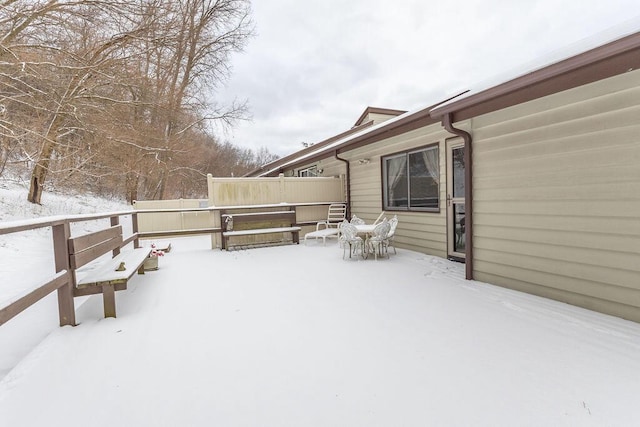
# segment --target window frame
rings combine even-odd
[[[297,176],[300,177],[317,177],[319,176],[318,167],[317,165],[313,165],[302,169],[297,170]],[[310,171],[314,171],[312,175],[309,174]]]
[[[441,172],[440,149],[440,143],[436,142],[427,145],[385,155],[380,157],[381,165],[382,201],[382,209],[386,211],[415,212],[438,213],[441,211]],[[428,150],[436,150],[438,161],[438,165],[437,202],[437,207],[411,207],[411,178],[409,170],[410,164],[410,155]],[[387,162],[389,159],[402,157],[406,158],[405,162],[407,182],[407,206],[390,206],[388,202],[388,187]]]

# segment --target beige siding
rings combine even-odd
[[[378,124],[385,121],[390,119],[396,117],[396,115],[385,114],[379,113],[369,113],[366,118],[363,122],[365,123],[368,121],[373,120],[374,124]]]
[[[396,246],[446,258],[446,214],[444,205],[446,198],[446,156],[444,140],[450,135],[443,130],[439,124],[435,124],[422,128],[363,147],[341,155],[350,161],[351,175],[351,202],[352,212],[370,222],[378,217],[382,209],[382,184],[381,157],[391,154],[424,146],[435,143],[439,143],[440,165],[440,203],[441,209],[439,213],[427,212],[417,212],[387,211],[387,218],[397,213],[399,221],[395,239]],[[361,164],[357,161],[362,158],[368,158],[371,163]]]
[[[290,174],[285,173],[285,175],[298,176],[298,171],[306,169],[310,167],[315,166],[322,171],[321,177],[339,177],[345,174],[346,168],[344,162],[339,161],[332,157],[307,164],[297,168],[293,171],[286,171]]]
[[[474,174],[474,274],[477,279],[564,301],[588,308],[640,321],[640,70],[479,117],[463,125],[472,127]]]
[[[435,143],[439,143],[440,153],[440,203],[441,209],[440,213],[426,212],[386,212],[387,217],[398,214],[399,222],[395,240],[396,246],[442,257],[447,257],[446,226],[446,213],[444,205],[446,198],[446,165],[445,138],[451,137],[438,123],[378,142],[338,155],[342,158],[349,161],[351,177],[351,212],[371,223],[380,215],[382,208],[382,190],[381,157],[391,154],[421,147]],[[345,175],[346,171],[345,163],[330,157],[317,162],[303,165],[295,171],[316,165],[323,170],[323,176]],[[368,164],[360,164],[359,159],[370,159]],[[294,171],[287,171],[293,175]]]

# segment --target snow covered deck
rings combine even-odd
[[[160,270],[132,278],[128,290],[117,294],[118,319],[103,319],[101,296],[91,297],[78,309],[79,326],[58,328],[0,382],[0,421],[7,426],[55,425],[130,426],[385,426],[640,425],[640,324],[477,282],[464,281],[463,265],[401,249],[387,260],[343,260],[336,243],[272,247],[230,252],[211,250],[207,236],[172,239],[172,251],[160,260]]]

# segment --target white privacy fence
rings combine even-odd
[[[171,200],[133,201],[133,207],[137,210],[175,209],[175,212],[148,213],[142,213],[138,215],[138,224],[140,232],[154,232],[174,230],[184,230],[208,228],[213,226],[215,213],[210,211],[180,211],[181,209],[200,208],[208,208],[208,199],[178,199]]]
[[[217,178],[207,175],[210,206],[237,206],[284,203],[306,203],[344,200],[344,179],[340,177],[285,177],[281,175],[277,177],[245,178]]]
[[[208,199],[184,200],[135,201],[133,205],[136,210],[149,210],[166,209],[170,211],[149,213],[141,211],[138,216],[139,231],[143,233],[183,231],[187,234],[196,234],[193,230],[204,230],[201,234],[212,234],[212,247],[220,247],[220,233],[211,233],[211,229],[221,229],[220,212],[239,212],[258,209],[271,210],[277,209],[279,205],[295,206],[297,224],[307,228],[304,232],[313,224],[319,220],[326,219],[328,204],[332,202],[345,202],[345,184],[344,177],[288,177],[281,176],[273,178],[219,178],[208,175]],[[249,236],[244,243],[249,244],[261,243],[265,236]]]

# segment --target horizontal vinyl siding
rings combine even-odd
[[[640,70],[472,119],[474,190],[474,274],[476,279],[532,293],[630,319],[640,322]]]
[[[285,171],[285,175],[297,176],[299,171],[315,166],[323,171],[320,176],[325,177],[337,176],[344,175],[346,168],[345,163],[338,160],[333,157],[329,157],[318,161],[314,162],[303,165],[294,169],[288,169]]]
[[[340,155],[350,161],[351,181],[351,200],[352,212],[369,222],[374,221],[380,214],[382,210],[382,185],[381,157],[391,154],[429,145],[435,143],[439,143],[440,167],[440,212],[418,212],[386,211],[387,218],[398,215],[399,221],[394,242],[397,247],[409,249],[428,254],[443,257],[447,257],[446,230],[446,212],[444,204],[446,199],[446,155],[444,142],[445,138],[450,136],[438,123],[428,126],[357,149]],[[371,163],[365,164],[359,164],[358,159],[369,158]]]

